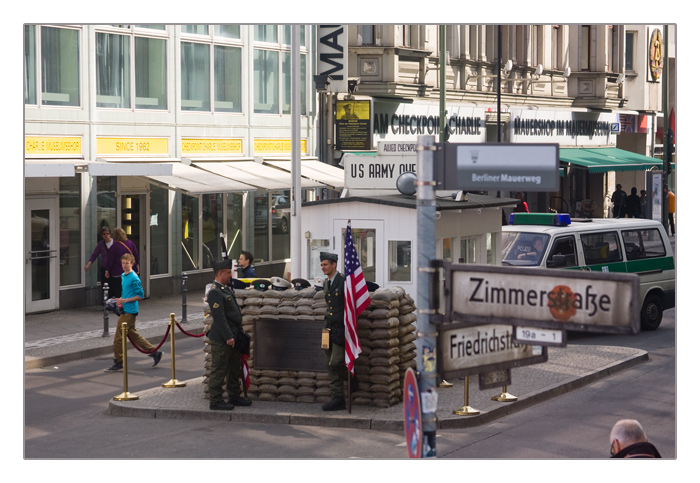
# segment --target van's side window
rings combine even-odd
[[[547,260],[547,267],[554,266],[573,267],[578,265],[575,241],[573,236],[557,237],[552,243],[552,247]],[[564,264],[560,265],[554,262],[554,255],[564,256]]]
[[[658,229],[639,229],[635,230],[622,231],[623,240],[628,261],[629,260],[635,260],[645,258],[651,258],[662,257],[666,255],[666,251],[664,245],[661,235]]]
[[[585,261],[587,265],[600,264],[621,261],[622,257],[619,240],[616,232],[589,233],[580,235],[584,253]]]

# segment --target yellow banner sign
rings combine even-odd
[[[98,137],[96,141],[96,151],[98,155],[108,155],[161,154],[169,155],[168,144],[168,138],[134,138]]]
[[[82,155],[81,137],[47,137],[25,136],[25,155]]]
[[[181,139],[181,150],[183,154],[243,154],[243,139],[227,139],[223,138],[219,139],[193,139]]]
[[[291,140],[285,139],[255,139],[254,144],[254,152],[257,154],[291,154]],[[300,147],[301,154],[306,154],[307,150],[307,141],[301,138]]]

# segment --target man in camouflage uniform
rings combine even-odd
[[[239,380],[241,376],[241,354],[235,346],[235,337],[242,328],[242,315],[232,290],[229,285],[231,278],[232,260],[229,259],[214,263],[215,280],[213,286],[207,295],[207,301],[211,310],[212,323],[207,335],[210,343],[212,360],[209,381],[210,410],[231,410],[236,406],[250,406],[252,402],[240,396],[241,388]],[[223,388],[225,382],[229,400],[224,402],[223,395]]]

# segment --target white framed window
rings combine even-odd
[[[399,241],[390,240],[388,243],[389,255],[388,282],[412,282],[412,265],[411,240]]]
[[[39,69],[39,75],[34,71],[35,80],[40,81],[40,99],[32,99],[38,104],[50,106],[80,106],[80,30],[76,28],[43,26],[39,29],[35,29],[34,33],[39,36],[39,40],[34,44],[39,46],[39,50],[36,54],[40,60]],[[34,64],[30,59],[25,62],[25,69]],[[32,75],[31,71],[24,75]]]
[[[112,25],[98,27],[95,34],[95,43],[96,107],[101,108],[167,110],[167,30],[165,25]]]
[[[635,31],[625,31],[625,71],[631,73],[635,72],[636,65],[634,60],[636,52],[637,32]]]
[[[181,109],[185,111],[242,113],[242,48],[240,25],[182,25],[180,47],[181,85]]]
[[[254,105],[254,112],[262,114],[291,114],[291,25],[256,25],[254,29],[253,73]],[[300,97],[301,115],[307,115],[307,102],[306,82],[308,65],[307,58],[306,40],[307,30],[304,26],[300,26]]]

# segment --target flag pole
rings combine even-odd
[[[347,406],[348,410],[348,414],[352,414],[352,378],[351,380],[352,375],[350,370],[347,370],[347,374],[348,380],[347,378],[348,388],[348,402]],[[347,228],[348,229],[350,229],[351,225],[351,219],[348,219]],[[347,277],[348,273],[344,275]],[[346,236],[347,238],[347,233]]]

